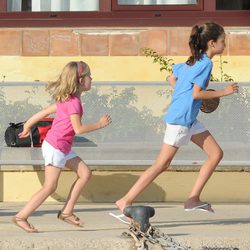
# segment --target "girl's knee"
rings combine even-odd
[[[161,173],[167,170],[171,162],[171,160],[166,160],[168,161],[161,162],[157,162],[152,166],[156,169],[157,169],[158,172]]]
[[[57,184],[45,184],[43,187],[44,191],[49,194],[51,194],[55,192],[57,188]]]
[[[89,180],[92,176],[92,171],[88,168],[87,167],[86,176],[87,180]]]
[[[223,150],[220,148],[219,147],[216,151],[215,156],[219,161],[223,158]]]
[[[209,159],[210,158],[218,162],[223,158],[223,154],[224,154],[223,150],[219,147],[210,155]]]
[[[78,176],[79,179],[83,179],[84,181],[89,180],[92,176],[92,171],[87,167],[85,168],[84,169],[84,170],[79,173]]]
[[[223,157],[224,153],[222,149],[220,148],[219,147],[218,157],[220,161]]]

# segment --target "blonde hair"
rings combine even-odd
[[[79,81],[80,77],[83,77],[87,75],[90,75],[90,69],[88,65],[84,62],[80,61],[81,62],[70,62],[63,68],[62,72],[59,77],[55,82],[49,82],[46,87],[46,90],[51,90],[50,94],[55,101],[63,102],[67,100],[69,97],[74,95],[78,93],[79,87]],[[82,71],[78,68],[81,67]]]

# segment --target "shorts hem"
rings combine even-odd
[[[206,131],[208,131],[208,129],[204,128],[205,129],[201,129],[195,132],[192,136],[195,135],[202,133]]]
[[[183,145],[178,145],[172,142],[169,142],[163,141],[163,143],[174,147],[178,147],[178,148],[182,146]]]
[[[50,165],[54,167],[62,169],[63,168],[65,168],[65,165],[63,166],[56,165],[50,162],[48,163],[43,164],[45,165],[45,167]]]

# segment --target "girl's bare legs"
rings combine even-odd
[[[222,150],[213,137],[209,132],[210,131],[205,131],[205,132],[195,135],[192,136],[191,140],[197,145],[207,154],[208,158],[204,163],[200,170],[199,174],[187,201],[185,202],[184,207],[185,208],[191,208],[201,203],[200,199],[200,195],[205,185],[223,156],[223,152]],[[209,205],[206,209],[209,210],[213,211]]]
[[[67,161],[66,166],[77,174],[77,178],[76,180],[71,187],[70,191],[69,193],[65,204],[61,211],[62,211],[63,214],[71,215],[73,212],[74,207],[84,187],[90,178],[91,176],[91,172],[90,170],[84,162],[78,156]],[[77,220],[76,220],[72,222],[75,224],[81,223]],[[73,216],[71,220],[74,220]]]
[[[155,163],[143,173],[134,185],[128,192],[126,195],[117,201],[116,202],[116,206],[122,211],[123,211],[125,207],[131,205],[135,198],[149,185],[157,176],[168,168],[174,156],[178,150],[178,148],[170,145],[164,144],[163,144],[160,152],[157,158]]]
[[[29,231],[30,227],[26,220],[44,201],[53,193],[54,193],[57,187],[58,180],[62,169],[52,166],[53,165],[49,165],[45,167],[45,180],[42,188],[35,194],[33,196],[29,202],[24,206],[24,208],[15,215],[16,218],[25,219],[23,220],[17,220],[16,223],[25,230]]]

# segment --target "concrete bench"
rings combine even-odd
[[[91,91],[82,96],[85,113],[84,120],[88,122],[96,121],[103,113],[109,113],[112,117],[113,123],[105,129],[84,135],[90,142],[83,142],[82,137],[76,137],[73,148],[84,161],[94,169],[123,169],[144,168],[153,163],[159,151],[161,146],[165,128],[162,117],[170,100],[171,88],[164,82],[121,82],[115,83],[95,82]],[[246,83],[240,83],[240,94],[228,97],[222,98],[218,110],[211,114],[200,113],[199,118],[212,133],[224,150],[224,157],[218,169],[229,169],[247,170],[250,166],[250,84]],[[0,124],[1,134],[3,134],[9,122],[18,122],[23,121],[49,103],[50,98],[44,90],[44,83],[2,83],[0,93],[3,97],[1,107],[5,115]],[[0,164],[2,170],[11,166],[43,166],[43,160],[40,148],[12,148],[6,147],[3,138],[0,141]],[[196,146],[191,143],[187,146],[182,147],[175,157],[172,165],[174,169],[191,170],[199,166],[206,157]],[[227,83],[211,83],[209,88],[221,88]]]

